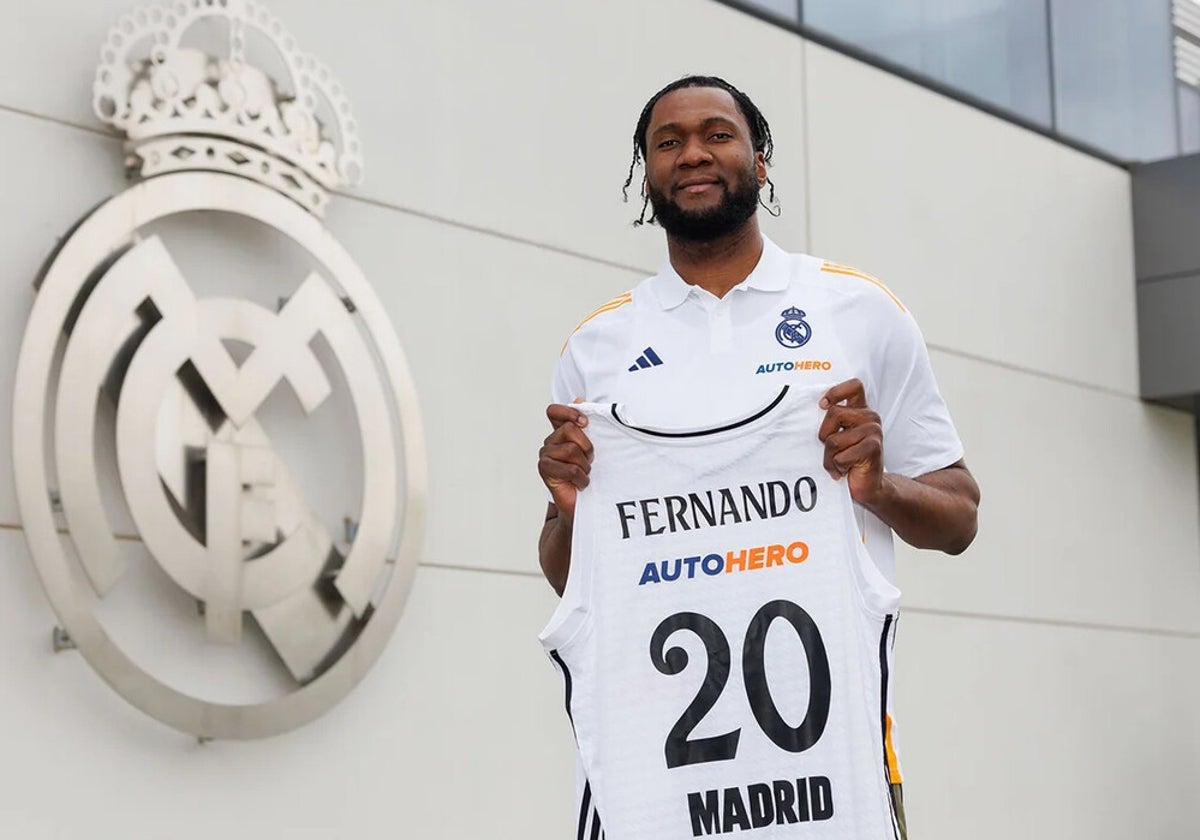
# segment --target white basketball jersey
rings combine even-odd
[[[824,414],[817,405],[826,388],[791,388],[754,416],[707,431],[665,431],[634,428],[619,406],[583,405],[595,454],[589,487],[577,496],[569,580],[564,597],[540,638],[562,675],[582,769],[579,838],[615,840],[670,840],[744,832],[752,840],[786,837],[819,840],[883,840],[896,836],[888,782],[896,771],[888,740],[888,675],[899,594],[867,556],[846,484],[827,475],[817,431]]]

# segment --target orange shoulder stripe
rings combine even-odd
[[[606,312],[612,311],[632,301],[632,294],[627,292],[602,305],[589,314],[579,322],[571,332],[560,351],[560,355],[564,352],[571,336],[580,330],[583,326],[596,317]]]
[[[851,267],[826,261],[821,268],[822,272],[854,277],[864,280],[878,287],[903,311],[907,311],[901,301],[880,281],[874,277]]]

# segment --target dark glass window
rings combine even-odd
[[[1177,154],[1173,44],[1170,5],[1164,0],[1051,0],[1057,131],[1125,158],[1146,161]]]
[[[912,72],[914,78],[934,81],[1054,135],[1118,159],[1143,162],[1200,150],[1200,0],[725,0],[733,5],[757,10],[818,40],[823,37]],[[1196,76],[1181,75],[1177,85],[1174,34],[1179,40],[1179,68]]]
[[[805,25],[958,89],[1048,128],[1052,123],[1046,0],[803,0]]]

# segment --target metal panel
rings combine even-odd
[[[1141,392],[1144,399],[1160,400],[1200,394],[1200,330],[1196,327],[1200,319],[1200,270],[1190,275],[1138,284],[1139,333],[1139,352],[1141,372]]]
[[[1200,331],[1195,327],[1200,316],[1200,239],[1195,233],[1200,224],[1200,154],[1134,167],[1132,192],[1139,335],[1140,390],[1142,397],[1194,411],[1200,388]]]
[[[1200,155],[1193,155],[1135,167],[1132,171],[1132,190],[1136,275],[1139,281],[1188,272],[1200,269],[1200,238],[1195,235],[1200,215]]]

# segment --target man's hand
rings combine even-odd
[[[589,419],[579,410],[566,405],[552,404],[545,411],[553,429],[539,451],[538,468],[539,474],[552,495],[539,541],[539,561],[544,574],[555,591],[562,596],[568,576],[574,511],[578,491],[588,485],[593,448],[584,430]]]
[[[539,451],[538,470],[540,476],[552,495],[553,502],[559,513],[571,520],[573,516],[577,491],[587,486],[593,453],[591,442],[583,431],[589,419],[579,410],[567,405],[551,404],[545,411],[553,429]],[[583,401],[577,398],[576,403]]]
[[[833,386],[821,399],[819,405],[827,413],[818,431],[818,438],[825,444],[824,467],[836,481],[846,476],[852,500],[870,508],[884,491],[883,448],[883,435],[880,416],[868,407],[863,384],[859,379],[852,379]]]
[[[860,380],[852,379],[834,386],[821,398],[819,406],[827,412],[817,434],[825,446],[824,467],[835,479],[846,478],[852,499],[870,511],[913,547],[941,550],[953,554],[961,553],[971,544],[977,531],[977,512],[980,496],[978,485],[962,460],[943,468],[912,479],[885,472],[883,468],[883,437],[880,416],[867,405],[864,386]]]

